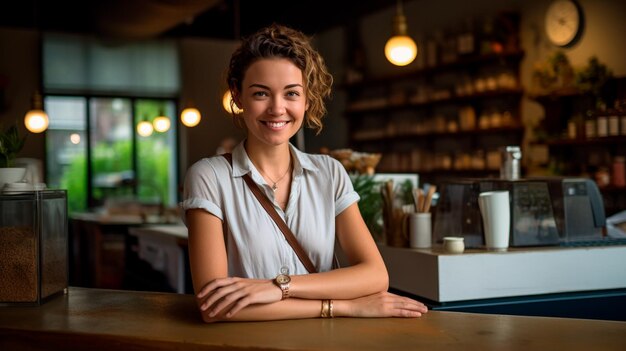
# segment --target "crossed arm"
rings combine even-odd
[[[338,241],[352,266],[321,273],[291,276],[290,299],[281,300],[282,292],[271,280],[228,277],[227,258],[221,220],[201,209],[188,210],[186,216],[189,233],[189,251],[191,271],[198,304],[204,321],[211,322],[223,320],[242,321],[311,318],[320,316],[321,305],[320,299],[333,299],[334,316],[357,317],[418,317],[427,312],[425,305],[411,299],[388,293],[388,275],[383,261],[355,203],[342,212],[336,219],[336,230]]]

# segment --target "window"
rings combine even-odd
[[[68,189],[68,206],[70,212],[83,211],[91,207],[102,206],[107,199],[123,197],[127,198],[131,197],[141,202],[170,206],[176,203],[177,185],[176,169],[177,163],[176,123],[171,123],[170,129],[162,133],[156,132],[147,137],[138,136],[135,126],[144,119],[151,121],[159,115],[174,116],[176,109],[174,101],[169,99],[137,99],[117,97],[93,97],[47,96],[45,100],[45,107],[50,117],[50,126],[47,132],[47,178],[50,186]]]
[[[46,169],[49,186],[67,189],[69,212],[76,212],[103,205],[108,199],[116,197],[131,197],[144,203],[171,205],[177,202],[177,135],[175,119],[176,106],[174,98],[180,91],[180,78],[177,43],[173,40],[162,39],[131,42],[111,42],[88,36],[45,32],[42,45],[44,102],[51,123],[47,132]],[[145,119],[151,121],[160,114],[170,117],[171,126],[168,131],[141,138],[136,131],[136,124]]]

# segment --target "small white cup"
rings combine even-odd
[[[462,237],[444,237],[443,239],[443,243],[445,252],[453,254],[459,254],[463,253],[465,248],[464,243],[464,238]]]
[[[488,250],[504,251],[509,247],[510,225],[510,214],[509,191],[492,191],[479,194],[478,202],[481,214],[485,239],[485,245]]]
[[[430,248],[432,245],[432,239],[431,212],[425,212],[423,213],[411,213],[409,220],[410,246],[412,248]]]

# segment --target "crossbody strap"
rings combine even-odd
[[[242,176],[247,185],[262,206],[274,221],[277,225],[292,248],[309,273],[318,273],[314,265],[292,232],[282,218],[275,209],[271,202],[256,183],[253,180],[248,173]],[[227,153],[222,155],[225,159],[226,157],[232,168],[232,154]]]

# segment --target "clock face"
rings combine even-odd
[[[548,37],[553,44],[560,46],[565,46],[572,43],[577,36],[581,26],[581,14],[577,5],[572,0],[556,0],[549,7],[546,14],[545,21],[546,32]]]
[[[277,283],[282,284],[286,284],[290,282],[290,277],[287,275],[286,275],[280,274],[282,275],[278,275],[276,279]]]

